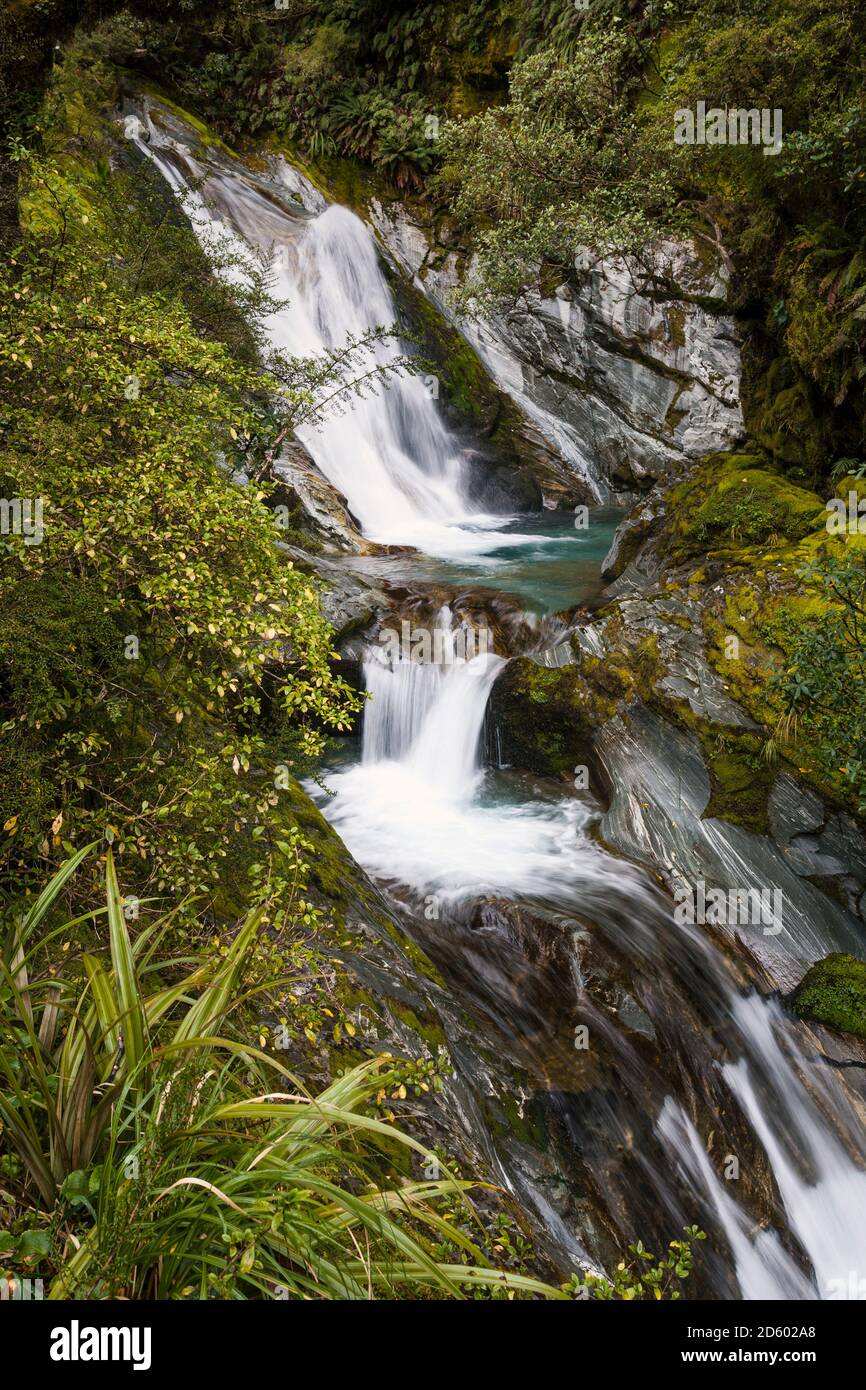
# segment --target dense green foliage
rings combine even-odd
[[[446,164],[439,185],[451,197],[458,222],[473,229],[480,256],[480,284],[467,286],[467,291],[498,298],[516,295],[543,262],[555,263],[566,278],[578,249],[637,252],[673,218],[674,191],[666,157],[654,131],[641,127],[632,109],[635,82],[624,76],[629,48],[628,37],[617,31],[586,34],[566,60],[553,48],[532,56],[512,68],[508,107],[490,109],[468,119],[448,123],[442,141]]]
[[[279,1059],[248,1040],[250,1005],[277,982],[261,977],[254,948],[263,910],[250,913],[224,956],[173,960],[160,953],[171,920],[156,920],[132,941],[111,853],[105,860],[107,907],[87,917],[88,950],[68,953],[61,970],[49,965],[43,948],[52,937],[73,938],[83,922],[56,922],[56,904],[87,850],[70,859],[7,934],[0,953],[0,1156],[6,1216],[0,1242],[0,1263],[52,1273],[51,1298],[365,1298],[428,1289],[440,1297],[527,1292],[562,1298],[568,1295],[517,1272],[493,1269],[484,1251],[485,1231],[462,1195],[468,1185],[449,1176],[388,1186],[383,1180],[394,1144],[429,1161],[423,1146],[377,1114],[373,1098],[401,1079],[393,1059],[375,1058],[346,1072],[313,1097]]]
[[[396,1125],[381,1104],[395,1086],[405,1095],[406,1066],[385,1055],[353,1066],[317,1095],[310,1094],[254,1025],[255,1013],[285,981],[264,973],[256,947],[265,909],[251,912],[224,953],[166,956],[174,912],[132,935],[111,851],[104,856],[105,906],[68,921],[58,909],[93,845],[68,859],[0,939],[0,1171],[6,1228],[0,1236],[0,1279],[29,1269],[50,1280],[49,1298],[203,1298],[540,1297],[552,1299],[676,1299],[692,1269],[692,1241],[706,1238],[694,1227],[659,1262],[638,1243],[609,1279],[591,1273],[554,1288],[525,1272],[530,1248],[501,1210],[491,1222],[467,1197],[474,1185],[442,1170],[440,1157]],[[401,1156],[438,1176],[392,1182]]]
[[[72,58],[57,80],[30,147],[18,147],[25,235],[0,274],[0,389],[3,399],[0,469],[3,496],[42,505],[40,543],[13,527],[0,538],[4,559],[0,590],[0,744],[10,757],[0,784],[4,859],[19,875],[83,834],[106,831],[137,860],[141,889],[212,892],[218,880],[227,820],[261,837],[258,877],[286,876],[285,820],[275,827],[278,787],[319,747],[324,731],[348,728],[359,699],[335,674],[330,630],[321,615],[315,586],[277,548],[281,533],[267,504],[267,486],[236,486],[232,471],[263,474],[276,441],[323,400],[376,384],[354,374],[364,344],[351,344],[325,361],[305,363],[262,354],[259,318],[272,305],[265,271],[250,260],[241,281],[214,274],[231,259],[218,242],[207,259],[149,163],[119,162],[100,111],[116,94],[110,74]]]
[[[442,185],[461,224],[480,246],[479,291],[498,296],[541,274],[550,284],[569,277],[577,250],[637,252],[652,235],[690,231],[732,266],[734,299],[746,322],[752,364],[745,403],[749,425],[773,456],[804,478],[826,477],[839,454],[862,455],[863,395],[864,196],[862,146],[866,116],[861,78],[864,56],[863,6],[824,0],[758,6],[748,0],[731,0],[707,18],[703,8],[670,3],[638,20],[588,9],[580,35],[514,63],[508,104],[445,126]],[[674,113],[701,100],[709,107],[776,108],[782,111],[783,141],[780,153],[769,158],[752,146],[674,144]]]
[[[146,6],[130,5],[131,11],[104,28],[94,42],[98,51],[172,85],[186,103],[202,113],[216,130],[231,140],[256,132],[274,131],[315,158],[343,155],[372,164],[401,187],[417,187],[435,158],[435,130],[428,118],[441,115],[455,82],[500,88],[508,40],[503,38],[499,72],[491,71],[485,55],[491,26],[489,7],[425,3],[395,9],[383,0],[280,0],[279,4],[232,0],[218,11],[192,9],[181,25]],[[505,20],[494,17],[494,29],[509,21]]]

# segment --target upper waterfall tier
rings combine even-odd
[[[374,328],[392,328],[399,314],[381,266],[372,232],[352,211],[338,205],[326,205],[314,215],[295,214],[275,203],[242,169],[224,161],[215,167],[202,152],[192,153],[151,121],[135,141],[182,196],[195,230],[205,244],[217,233],[243,257],[252,249],[270,259],[276,297],[283,305],[267,319],[265,327],[273,347],[305,359],[346,346]],[[297,432],[324,476],[343,494],[365,537],[379,544],[409,546],[441,558],[469,557],[524,544],[528,538],[502,529],[510,518],[473,510],[463,445],[443,419],[429,378],[402,371],[374,389],[354,396],[317,426],[303,425]],[[355,379],[367,378],[412,348],[388,339],[371,346],[355,369]]]

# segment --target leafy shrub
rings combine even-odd
[[[628,1247],[629,1259],[620,1261],[613,1273],[612,1279],[591,1273],[582,1278],[574,1276],[569,1286],[574,1296],[602,1301],[647,1301],[678,1300],[681,1296],[680,1284],[690,1276],[694,1262],[693,1242],[706,1240],[706,1233],[693,1226],[684,1229],[686,1239],[671,1239],[667,1255],[659,1259],[644,1247],[640,1241]]]
[[[74,843],[78,834],[112,833],[119,853],[134,854],[142,889],[213,892],[225,861],[225,824],[260,835],[260,874],[286,878],[289,827],[275,822],[274,766],[287,764],[300,771],[330,732],[348,729],[360,699],[336,673],[331,631],[320,611],[316,584],[281,554],[269,498],[269,462],[292,427],[371,389],[405,366],[402,359],[370,369],[368,348],[387,334],[377,329],[312,361],[266,353],[261,319],[273,308],[266,269],[212,241],[205,256],[188,223],[150,167],[119,151],[103,114],[118,95],[111,73],[72,54],[58,72],[33,142],[17,147],[25,227],[0,275],[0,390],[4,401],[0,447],[4,496],[43,499],[44,539],[36,546],[17,534],[0,536],[0,748],[28,749],[33,775],[19,780],[20,750],[0,780],[4,817],[0,850],[10,872],[43,874],[45,855]],[[231,481],[239,469],[264,481],[244,488]]]
[[[580,246],[602,253],[639,250],[673,214],[673,190],[657,140],[647,140],[631,109],[627,40],[617,30],[603,34],[586,32],[566,58],[550,49],[516,63],[510,73],[509,105],[445,125],[442,141],[444,164],[438,181],[460,224],[473,229],[480,252],[479,283],[468,291],[494,297],[514,296],[543,260],[553,261],[566,275]]]

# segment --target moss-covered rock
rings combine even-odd
[[[807,384],[801,379],[788,359],[783,356],[771,361],[765,373],[755,381],[749,414],[749,422],[759,443],[767,450],[776,465],[798,476],[812,479],[819,474],[827,452],[826,427],[817,413]]]
[[[738,730],[712,731],[703,725],[698,732],[711,784],[711,798],[704,812],[704,818],[722,818],[759,833],[766,832],[768,824],[768,803],[775,771],[764,755],[765,742],[760,736]]]
[[[490,717],[497,731],[503,761],[542,775],[570,775],[576,765],[588,766],[592,755],[591,744],[593,730],[612,712],[613,704],[593,689],[576,665],[553,669],[543,668],[528,658],[520,658],[510,662],[494,687],[490,704]]]
[[[791,1006],[798,1016],[825,1024],[835,1029],[866,1039],[866,963],[847,954],[833,953],[812,966],[791,996]]]
[[[670,499],[671,526],[669,550],[672,560],[682,560],[690,555],[738,551],[759,545],[798,541],[823,526],[826,516],[824,502],[817,494],[797,486],[774,469],[761,454],[718,454],[710,457],[672,492]]]

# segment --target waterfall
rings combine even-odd
[[[501,896],[543,895],[571,903],[576,895],[602,902],[607,892],[622,895],[624,883],[636,894],[644,890],[645,876],[594,847],[581,830],[592,819],[589,808],[573,799],[546,802],[487,798],[479,745],[489,695],[505,659],[492,653],[425,663],[387,653],[375,645],[366,652],[364,679],[372,697],[365,713],[361,762],[329,777],[328,786],[334,794],[322,807],[354,855],[376,876],[398,879],[422,894],[435,894],[444,904],[486,894]],[[450,613],[446,608],[436,621],[450,624]]]
[[[432,901],[450,905],[487,894],[545,900],[611,923],[618,944],[653,973],[668,964],[664,951],[685,958],[675,968],[718,997],[717,1037],[734,1058],[719,1069],[734,1103],[739,1104],[770,1163],[787,1225],[812,1263],[812,1277],[799,1265],[775,1229],[760,1230],[737,1197],[737,1181],[724,1181],[689,1117],[670,1095],[662,1103],[657,1128],[673,1171],[679,1171],[726,1235],[742,1297],[774,1300],[866,1297],[866,1280],[857,1275],[866,1247],[866,1171],[850,1157],[849,1149],[862,1154],[862,1131],[847,1096],[831,1072],[816,1076],[798,1047],[795,1031],[773,999],[740,994],[717,947],[693,927],[672,934],[643,872],[611,858],[588,838],[592,817],[582,802],[565,800],[546,806],[530,800],[498,804],[485,798],[479,741],[487,698],[504,660],[489,656],[440,664],[386,660],[375,646],[368,651],[364,677],[373,698],[365,719],[362,762],[329,780],[335,795],[326,812],[356,857],[380,878],[398,878]],[[667,1174],[653,1174],[661,1202],[667,1197]],[[634,1063],[636,1089],[642,1085],[642,1061]],[[642,927],[619,928],[619,920],[633,921],[637,913]],[[448,624],[452,616],[445,608],[436,621]]]
[[[762,1230],[738,1199],[737,1181],[725,1181],[690,1118],[670,1095],[661,1104],[657,1128],[673,1172],[678,1170],[695,1194],[692,1215],[703,1204],[727,1237],[742,1297],[773,1300],[866,1297],[866,1278],[858,1274],[866,1247],[866,1184],[862,1129],[838,1078],[803,1057],[794,1030],[775,1000],[739,992],[717,947],[694,928],[672,934],[660,918],[658,901],[642,871],[607,856],[588,836],[593,817],[579,801],[494,803],[484,797],[484,773],[479,762],[479,738],[489,691],[504,661],[492,656],[442,665],[386,660],[372,647],[363,669],[373,699],[365,720],[362,762],[329,780],[336,797],[325,809],[349,847],[376,876],[404,881],[432,900],[452,905],[484,894],[541,899],[594,916],[600,923],[624,917],[630,927],[612,927],[618,944],[653,973],[666,965],[664,950],[684,958],[676,968],[718,997],[717,1037],[734,1058],[719,1068],[734,1105],[739,1104],[769,1161],[788,1226],[812,1264],[812,1275],[796,1260],[775,1229]],[[663,1171],[651,1175],[662,1202],[667,1197],[668,1175]],[[635,1061],[635,1088],[642,1086],[642,1060]]]
[[[488,653],[466,658],[447,644],[442,660],[424,663],[373,645],[366,653],[363,672],[371,698],[365,714],[361,758],[327,777],[332,796],[319,801],[351,851],[370,873],[444,909],[505,900],[542,905],[598,934],[645,988],[647,1010],[668,1008],[668,1017],[651,1020],[680,1046],[669,1072],[649,1066],[628,1022],[606,1024],[624,1087],[607,1110],[609,1154],[630,1148],[633,1122],[649,1112],[661,1160],[644,1159],[645,1186],[666,1214],[684,1205],[672,1193],[676,1174],[690,1221],[704,1218],[723,1234],[743,1298],[862,1297],[859,1274],[866,1251],[866,1185],[862,1129],[841,1078],[799,1051],[796,1028],[774,1000],[743,990],[717,944],[696,929],[674,930],[669,904],[644,870],[605,851],[592,835],[599,816],[588,800],[551,788],[544,796],[481,766],[479,744],[488,698],[505,658]],[[296,355],[313,355],[397,317],[369,229],[344,207],[317,205],[314,216],[290,215],[238,171],[204,164],[149,123],[150,139],[137,142],[179,193],[202,237],[222,223],[226,237],[278,252],[276,289],[291,302],[267,322],[273,344]],[[323,474],[342,492],[367,537],[381,543],[413,546],[437,557],[475,557],[530,539],[495,529],[506,519],[472,513],[460,447],[421,380],[408,375],[301,435]],[[678,1071],[687,1074],[693,1095],[724,1096],[723,1109],[739,1114],[768,1163],[778,1193],[773,1228],[760,1229],[734,1181],[724,1181],[709,1139],[665,1086]],[[628,1215],[643,1195],[632,1189],[617,1204]],[[376,346],[366,365],[384,362],[387,348]],[[436,621],[451,633],[453,618],[446,607]],[[716,1090],[698,1073],[706,1056]],[[706,1019],[707,1041],[696,1031],[695,1016]],[[536,1210],[550,1211],[542,1193]],[[204,193],[189,185],[203,177]]]
[[[338,204],[327,205],[314,216],[292,216],[241,174],[202,161],[148,119],[135,141],[182,197],[194,229],[206,246],[216,235],[243,262],[252,248],[269,258],[276,299],[285,302],[264,324],[272,346],[298,358],[319,356],[328,349],[339,350],[371,329],[392,327],[400,315],[382,269],[372,232],[358,216]],[[466,465],[461,443],[445,423],[436,400],[436,379],[402,372],[365,395],[357,394],[316,425],[301,425],[296,431],[325,477],[344,496],[365,537],[378,544],[408,546],[440,558],[476,557],[525,543],[531,538],[501,529],[512,518],[473,511],[469,496]],[[355,381],[367,377],[401,355],[392,340],[372,345],[354,367]]]
[[[779,1241],[776,1231],[755,1231],[710,1162],[694,1126],[671,1100],[665,1104],[659,1126],[678,1162],[707,1192],[730,1244],[744,1297],[780,1299],[866,1299],[866,1270],[862,1269],[866,1242],[866,1172],[851,1161],[847,1147],[862,1148],[862,1133],[853,1110],[841,1104],[837,1089],[803,1055],[777,1003],[752,996],[731,998],[731,1011],[748,1051],[722,1068],[724,1078],[743,1109],[768,1158],[791,1229],[812,1262],[814,1284]]]
[[[364,665],[365,681],[372,698],[365,717],[363,761],[368,768],[383,762],[401,766],[408,777],[442,803],[457,803],[469,797],[482,774],[477,761],[477,749],[489,693],[504,659],[489,653],[443,666],[400,659],[388,665],[374,648]]]
[[[791,1227],[811,1258],[821,1298],[866,1298],[866,1269],[862,1268],[866,1247],[866,1173],[850,1161],[848,1146],[862,1149],[862,1131],[853,1113],[840,1110],[836,1090],[818,1068],[807,1090],[801,1078],[816,1071],[815,1065],[803,1056],[775,1001],[766,1005],[752,996],[734,1001],[735,1017],[756,1044],[777,1103],[768,1107],[758,1071],[743,1058],[724,1067],[724,1075],[767,1153]],[[794,1136],[809,1176],[791,1154],[790,1135]],[[781,1117],[781,1124],[773,1122],[774,1112]]]
[[[329,418],[318,430],[303,429],[299,432],[326,476],[344,494],[366,537],[384,543],[411,544],[434,554],[443,541],[451,549],[448,527],[464,522],[469,510],[459,449],[443,423],[429,387],[419,377],[403,375],[391,382],[386,391],[357,402],[346,413]],[[305,227],[277,268],[291,311],[274,316],[270,326],[274,340],[293,355],[310,357],[378,325],[394,324],[398,312],[382,272],[370,231],[351,211],[333,204]],[[380,346],[371,353],[367,367],[393,359],[394,347]]]

